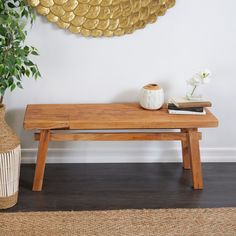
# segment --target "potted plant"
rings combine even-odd
[[[32,25],[35,18],[35,15],[33,11],[24,0],[5,0],[0,2],[0,209],[8,208],[16,204],[18,195],[19,174],[20,164],[20,142],[15,133],[10,128],[5,121],[5,106],[3,103],[5,92],[8,90],[12,91],[17,88],[22,88],[22,78],[27,77],[32,77],[36,79],[41,76],[36,64],[35,64],[30,60],[31,55],[38,55],[37,49],[31,46],[24,45],[27,34],[28,21]]]

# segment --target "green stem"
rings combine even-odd
[[[191,95],[192,97],[197,87],[196,85],[195,85],[191,93]]]

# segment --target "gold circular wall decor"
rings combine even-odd
[[[132,33],[134,30],[144,28],[147,24],[156,22],[158,16],[163,16],[167,10],[175,5],[175,0],[28,0],[29,4],[34,7],[35,7],[38,13],[45,16],[49,21],[57,24],[61,28],[67,29],[73,33],[78,33],[84,36],[92,36],[94,37],[105,36],[109,37],[114,36],[120,36],[126,34]]]

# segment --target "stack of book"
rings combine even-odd
[[[211,102],[210,102],[206,100],[196,101],[190,100],[183,98],[170,98],[168,104],[168,110],[169,114],[173,114],[190,115],[204,115],[206,114],[205,107],[210,107],[212,106]]]

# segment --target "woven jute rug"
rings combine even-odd
[[[23,213],[0,213],[0,235],[8,236],[9,235],[42,235],[47,236],[60,235],[67,236],[65,235],[102,236],[150,236],[154,235],[160,236],[177,235],[182,236],[186,235],[209,236],[215,235],[224,236],[232,236],[236,235],[236,208],[221,208],[217,209],[171,209],[149,210],[128,210],[106,211],[92,211],[70,212],[45,212]]]

